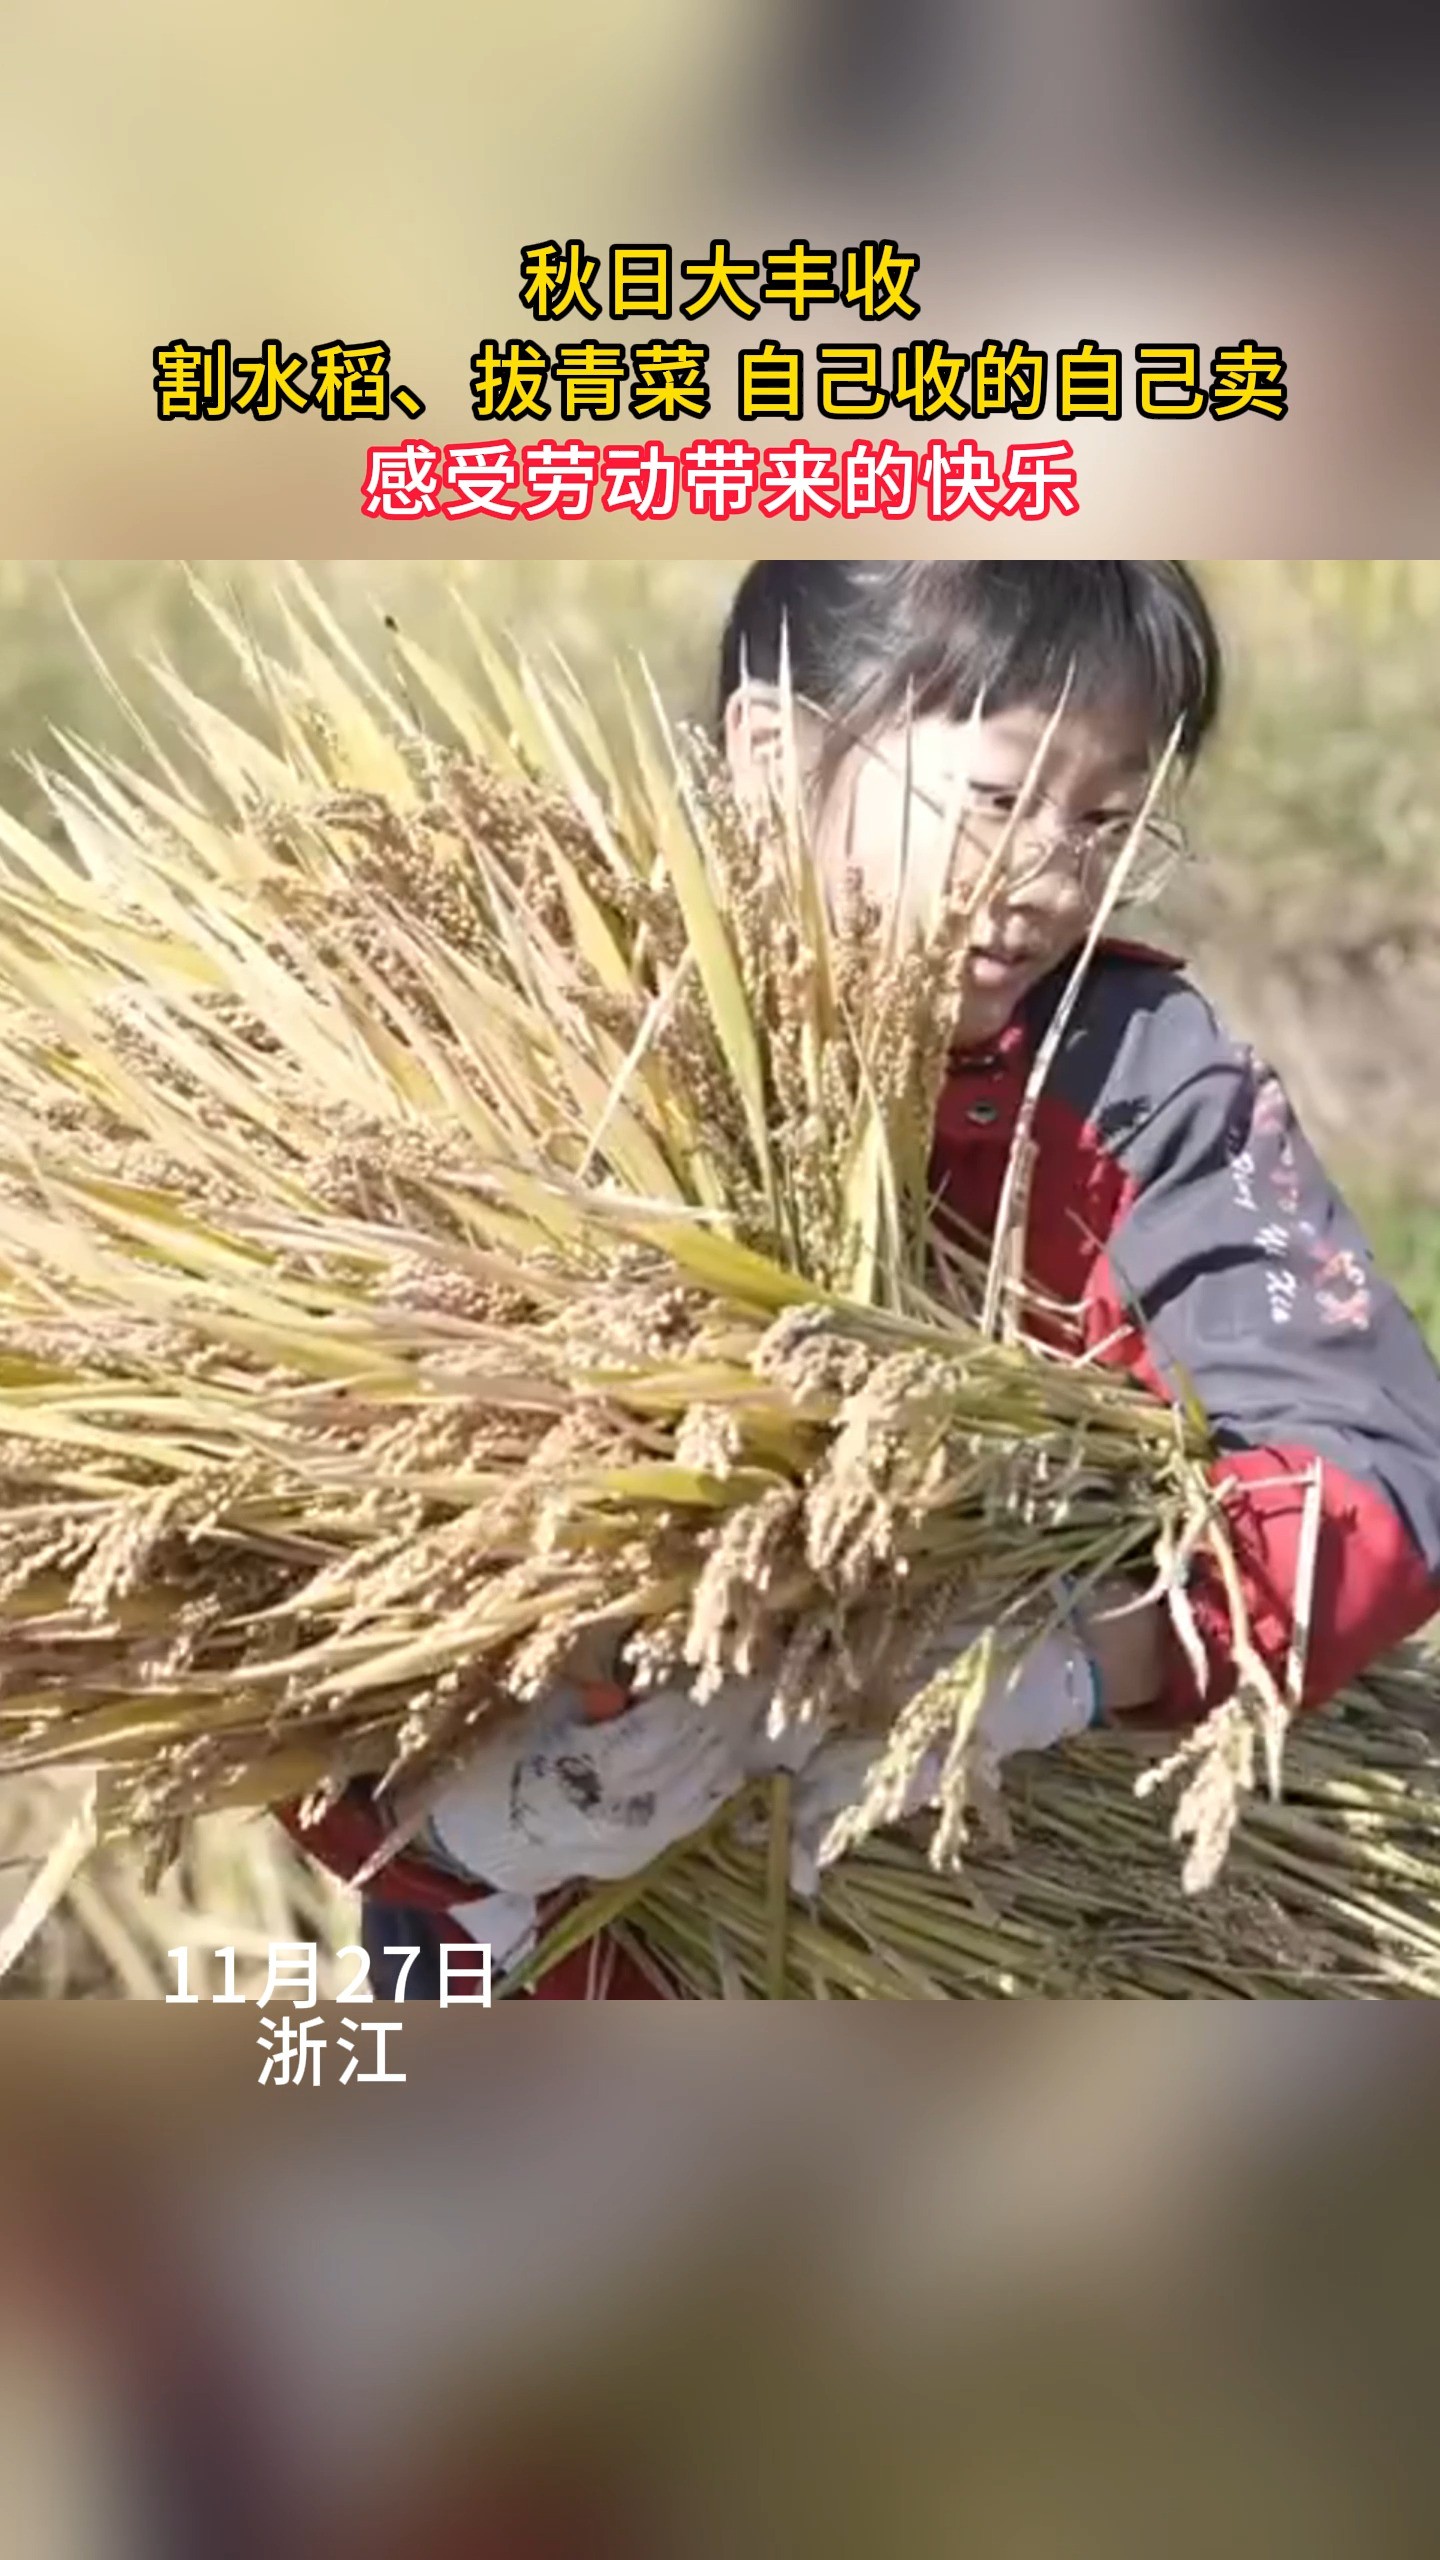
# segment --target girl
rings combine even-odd
[[[1303,1138],[1275,1076],[1225,1030],[1171,957],[1109,940],[1099,947],[1039,1102],[1025,1233],[1026,1276],[1049,1298],[1079,1309],[1083,1340],[1166,1396],[1192,1385],[1212,1425],[1255,1646],[1282,1687],[1287,1679],[1306,1477],[1321,1462],[1322,1510],[1303,1703],[1317,1707],[1440,1607],[1440,1374]],[[1165,742],[1178,730],[1181,767],[1191,767],[1213,724],[1221,682],[1217,637],[1198,586],[1178,563],[847,562],[760,562],[742,580],[723,639],[718,707],[731,774],[742,799],[772,790],[785,752],[780,674],[787,651],[798,757],[821,858],[835,876],[856,863],[879,898],[896,894],[899,847],[916,888],[942,864],[973,883],[1009,844],[976,929],[952,1064],[935,1131],[935,1182],[947,1211],[989,1235],[1028,1074]],[[536,1895],[567,1880],[628,1874],[697,1826],[765,1761],[762,1697],[736,1692],[732,1713],[700,1717],[678,1691],[635,1701],[609,1679],[553,1694],[524,1733],[489,1740],[436,1808],[421,1855],[394,1861],[379,1890],[411,1908],[371,1911],[378,1991],[387,1983],[379,1948],[479,1934],[501,1966],[533,1930]],[[1017,1687],[988,1701],[979,1728],[994,1758],[1047,1745],[1100,1716],[1185,1727],[1234,1687],[1229,1603],[1215,1569],[1201,1558],[1188,1588],[1207,1668],[1202,1687],[1162,1602],[1092,1619],[1040,1649]],[[825,1743],[798,1776],[794,1802],[802,1859],[855,1783],[857,1745]],[[547,1978],[544,1996],[645,1996],[601,1944]],[[350,1873],[381,1837],[373,1809],[352,1798],[308,1844]],[[1183,850],[1173,821],[1151,819],[1128,887],[1143,888]]]

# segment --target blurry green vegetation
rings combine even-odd
[[[1440,1348],[1440,1214],[1427,1202],[1393,1190],[1369,1197],[1362,1190],[1353,1193],[1353,1205],[1364,1226],[1378,1260],[1439,1352]]]
[[[1195,783],[1195,818],[1207,859],[1186,919],[1203,931],[1207,904],[1217,891],[1226,916],[1259,929],[1277,952],[1323,941],[1345,952],[1440,921],[1440,563],[1431,562],[1221,563],[1202,572],[1226,643],[1228,688],[1215,743]]]
[[[1421,970],[1440,961],[1440,563],[1215,563],[1202,571],[1226,638],[1228,690],[1217,738],[1193,787],[1192,829],[1203,855],[1163,921],[1224,988],[1226,960],[1295,973],[1306,1045],[1348,1095],[1358,1039],[1366,1056],[1390,1034],[1387,987],[1408,995],[1411,1023],[1406,1062],[1383,1100],[1385,1164],[1373,1162],[1376,1113],[1357,1106],[1355,1147],[1331,1146],[1386,1266],[1440,1343],[1440,1209],[1432,1140],[1422,1132],[1436,1099]],[[196,689],[241,708],[241,681],[195,590],[196,580],[235,599],[258,632],[274,632],[278,576],[273,564],[23,563],[0,565],[0,788],[16,814],[45,827],[45,805],[20,759],[48,758],[58,731],[115,749],[135,744],[124,713],[77,633],[77,618],[139,711],[164,725],[164,697],[146,665],[164,655]],[[607,713],[615,709],[615,663],[643,655],[673,708],[686,718],[710,718],[717,636],[737,570],[733,564],[529,562],[326,564],[308,570],[361,654],[379,668],[393,647],[388,622],[462,668],[468,652],[457,597],[494,630],[562,651]],[[1335,994],[1313,996],[1317,958]]]

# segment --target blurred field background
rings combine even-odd
[[[1198,859],[1160,915],[1135,928],[1184,949],[1201,981],[1286,1078],[1310,1132],[1368,1225],[1381,1259],[1440,1346],[1440,1084],[1434,1032],[1440,1017],[1440,562],[1243,562],[1203,568],[1227,645],[1230,685],[1218,736],[1194,785],[1189,816]],[[197,690],[241,710],[241,686],[196,586],[223,590],[263,632],[277,611],[273,565],[89,562],[0,566],[0,795],[29,824],[48,824],[29,763],[52,753],[57,733],[116,748],[134,742],[126,701],[163,730],[166,701],[153,664],[167,657]],[[454,594],[529,647],[556,644],[605,706],[613,700],[615,659],[642,653],[678,714],[710,719],[717,634],[737,571],[734,563],[536,561],[457,564],[328,563],[309,570],[356,649],[382,666],[394,624],[463,671],[468,653]],[[204,1825],[186,1866],[148,1894],[130,1863],[112,1856],[74,1886],[5,1992],[160,1997],[174,1984],[168,1949],[189,1946],[195,1990],[220,1989],[206,1950],[234,1946],[240,1988],[250,1987],[267,1941],[304,1936],[335,1950],[356,1934],[353,1904],[262,1822]],[[62,1782],[0,1792],[0,1924],[14,1906],[73,1794]]]

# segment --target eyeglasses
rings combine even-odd
[[[1037,836],[1034,814],[1053,806],[1042,793],[988,792],[983,785],[973,784],[959,807],[939,801],[878,745],[821,711],[821,716],[848,747],[858,748],[904,782],[915,799],[948,825],[988,863],[1006,846],[1002,877],[1008,890],[1024,888],[1057,869],[1067,869],[1085,896],[1093,896],[1126,853],[1136,832],[1136,815],[1123,812],[1094,821],[1074,823]],[[1128,859],[1122,897],[1125,904],[1153,903],[1193,856],[1182,825],[1170,815],[1152,814],[1144,820]],[[1024,816],[1016,817],[1016,803],[1023,797],[1029,801]]]
[[[1152,813],[1136,831],[1136,817],[1125,813],[1036,833],[1033,812],[1018,820],[1013,807],[999,808],[978,789],[959,815],[958,836],[989,862],[1005,844],[1003,875],[1008,890],[1022,889],[1056,870],[1067,870],[1085,895],[1096,894],[1117,864],[1128,857],[1122,895],[1126,903],[1149,903],[1160,895],[1191,856],[1189,842],[1178,820]],[[951,814],[913,784],[918,796],[944,818]]]

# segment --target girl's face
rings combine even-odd
[[[925,715],[848,746],[814,821],[817,856],[836,885],[854,867],[881,906],[891,905],[904,869],[907,908],[914,914],[947,882],[961,896],[981,880],[1023,793],[1026,813],[1013,828],[1004,864],[971,924],[972,943],[958,1029],[961,1041],[985,1040],[1000,1030],[1031,987],[1083,940],[1104,892],[1108,864],[1143,799],[1156,754],[1150,722],[1140,709],[1121,704],[1065,713],[1056,721],[1042,763],[1035,763],[1053,714],[1022,706],[971,723]],[[752,691],[749,719],[732,701],[727,733],[732,772],[743,796],[774,774],[779,750],[779,704],[762,704]],[[796,710],[796,749],[802,769],[813,772],[828,731],[822,714]]]

